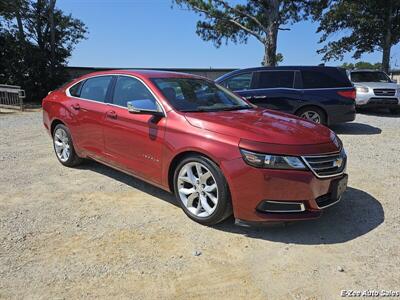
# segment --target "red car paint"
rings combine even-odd
[[[150,79],[156,77],[198,77],[186,74],[151,71],[124,71],[118,70],[88,74],[49,94],[43,101],[43,119],[44,125],[50,134],[55,122],[62,122],[69,128],[76,152],[81,157],[89,157],[142,179],[168,191],[172,191],[171,176],[176,161],[185,152],[197,152],[212,159],[221,169],[229,185],[235,218],[244,221],[279,221],[308,219],[319,217],[322,211],[316,203],[315,199],[328,193],[332,181],[341,178],[343,174],[327,178],[317,178],[311,171],[264,169],[252,167],[244,162],[239,148],[262,153],[297,156],[322,154],[338,152],[341,146],[335,140],[336,135],[328,128],[293,116],[264,109],[255,108],[251,110],[185,113],[174,110],[168,101]],[[74,84],[82,79],[105,74],[117,75],[122,74],[133,76],[143,81],[154,94],[162,106],[167,116],[155,120],[153,115],[132,114],[125,108],[68,96],[65,91]],[[266,199],[281,201],[298,201],[304,203],[306,210],[300,213],[264,213],[256,210],[257,204]]]

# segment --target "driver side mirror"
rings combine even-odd
[[[149,99],[139,99],[141,100],[137,100],[129,101],[127,103],[127,108],[130,113],[141,114],[147,114],[162,117],[165,115],[159,106],[156,101]]]

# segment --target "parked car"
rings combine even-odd
[[[393,113],[400,114],[400,85],[390,79],[390,78],[385,72],[374,70],[353,70],[348,73],[350,79],[356,88],[356,105],[358,109],[367,108],[387,108]]]
[[[233,213],[238,222],[288,221],[318,218],[325,208],[338,202],[347,186],[346,155],[342,143],[333,131],[321,125],[286,114],[255,107],[233,93],[209,80],[196,76],[178,73],[150,71],[116,71],[90,73],[51,93],[43,101],[43,123],[53,140],[55,153],[61,164],[70,167],[77,165],[87,157],[132,175],[175,194],[178,202],[187,216],[200,223],[209,225],[220,222]]]
[[[340,68],[319,66],[315,67],[303,66],[294,66],[292,67],[262,67],[238,70],[226,74],[216,80],[216,82],[226,87],[260,107],[272,109],[296,115],[314,122],[329,125],[337,123],[353,121],[355,118],[355,92],[354,88],[347,77],[345,70]]]

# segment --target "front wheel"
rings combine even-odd
[[[325,125],[327,124],[327,120],[324,112],[320,109],[316,107],[308,107],[301,109],[295,114],[298,116],[302,118],[316,123]]]
[[[176,168],[174,176],[174,187],[176,198],[186,215],[197,222],[206,225],[213,225],[221,222],[232,214],[232,208],[229,190],[226,180],[218,166],[213,162],[207,158],[199,155],[195,155],[183,159]]]
[[[62,124],[58,124],[55,128],[53,132],[53,143],[55,152],[58,159],[64,166],[72,167],[78,165],[82,160],[76,153],[73,145],[71,135],[68,128]]]

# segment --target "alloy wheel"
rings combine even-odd
[[[321,117],[317,112],[313,111],[306,111],[300,115],[301,118],[317,123],[321,123]]]
[[[216,181],[210,170],[204,165],[198,162],[189,162],[183,166],[179,172],[177,180],[177,184],[179,196],[180,199],[189,212],[197,217],[208,217],[214,213],[218,203],[218,189]]]
[[[57,128],[54,134],[54,145],[56,153],[61,162],[65,162],[68,160],[71,154],[71,150],[70,141],[67,132],[62,128]]]

